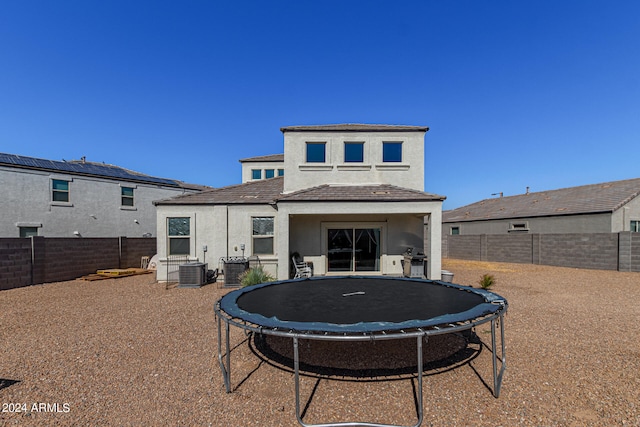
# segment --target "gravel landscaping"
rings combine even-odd
[[[247,338],[242,331],[232,329],[232,393],[227,395],[217,360],[217,324],[212,305],[228,291],[215,283],[198,289],[184,289],[156,282],[153,274],[95,281],[73,280],[0,292],[0,425],[203,426],[297,426],[289,341],[270,337],[264,340]],[[468,343],[458,335],[430,338],[425,347],[424,408],[423,426],[640,426],[640,274],[528,265],[445,260],[442,267],[455,273],[454,283],[476,286],[481,274],[493,274],[498,282],[492,289],[510,302],[505,321],[507,367],[499,399],[493,396],[490,351],[474,338]],[[361,421],[410,425],[416,423],[415,375],[409,368],[415,361],[415,340],[386,343],[308,343],[300,346],[306,371],[302,379],[301,396],[305,422]],[[489,345],[489,324],[476,329],[478,339]]]

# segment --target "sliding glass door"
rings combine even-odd
[[[380,228],[327,228],[328,272],[351,272],[380,271]]]

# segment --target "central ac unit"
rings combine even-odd
[[[188,263],[180,265],[179,270],[179,283],[178,287],[184,288],[195,287],[200,287],[206,283],[207,277],[207,264],[201,263]]]

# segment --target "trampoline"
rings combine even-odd
[[[298,343],[300,339],[340,341],[394,340],[414,338],[416,342],[417,386],[417,427],[423,422],[423,402],[422,391],[423,375],[422,346],[429,336],[465,331],[487,322],[491,323],[491,346],[493,369],[493,395],[498,398],[506,365],[503,317],[507,310],[507,300],[492,292],[439,281],[392,277],[349,276],[345,277],[315,277],[274,282],[238,289],[222,297],[215,305],[218,327],[218,358],[227,392],[231,392],[231,365],[229,335],[230,325],[254,333],[290,337],[293,343],[296,417],[301,426],[388,426],[392,425],[363,422],[345,422],[314,424],[306,424],[302,419],[300,411],[300,378]],[[221,321],[225,323],[225,347],[223,352]],[[500,332],[500,354],[497,353],[497,328]]]

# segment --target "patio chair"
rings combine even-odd
[[[306,262],[297,260],[298,259],[294,256],[292,260],[295,271],[294,278],[304,278],[312,276],[312,270],[310,266]]]

